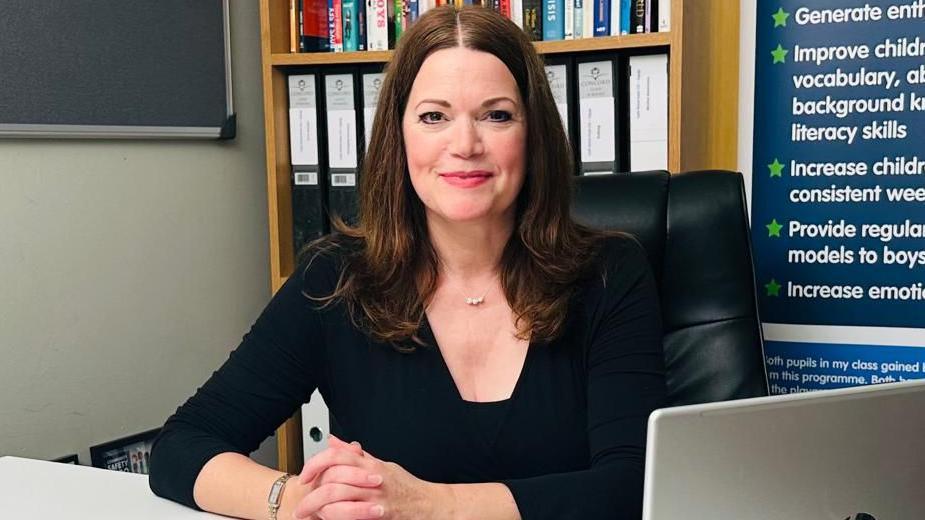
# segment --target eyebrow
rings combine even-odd
[[[489,98],[480,105],[483,107],[487,107],[502,101],[507,101],[517,106],[517,103],[511,98],[504,96]],[[416,108],[425,103],[433,103],[448,108],[452,107],[448,101],[440,99],[433,99],[429,98],[420,101],[416,106]]]

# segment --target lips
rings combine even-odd
[[[441,173],[440,177],[449,184],[456,187],[467,188],[475,187],[483,184],[493,177],[493,173],[486,171],[461,171],[457,172],[449,172]]]

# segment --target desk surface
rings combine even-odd
[[[141,520],[156,519],[196,520],[222,519],[227,517],[206,513],[198,512],[156,496],[149,490],[147,475],[118,472],[89,467],[12,457],[0,457],[0,518],[63,518],[124,519],[129,518]]]

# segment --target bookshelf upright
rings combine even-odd
[[[669,63],[668,138],[668,165],[671,172],[705,169],[737,169],[737,148],[739,0],[671,0],[671,28],[665,32],[534,43],[539,53],[546,55],[566,53],[577,55],[587,52],[622,49],[653,49],[667,54]],[[274,293],[280,288],[294,268],[291,207],[287,81],[287,73],[295,67],[385,62],[391,58],[392,51],[371,51],[328,53],[290,53],[289,0],[260,0],[262,75],[264,98],[271,288]],[[301,470],[302,458],[301,420],[298,414],[283,424],[277,432],[280,470],[296,474]]]

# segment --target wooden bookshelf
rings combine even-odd
[[[656,49],[669,55],[669,84],[668,165],[671,172],[705,169],[737,169],[739,0],[671,0],[671,30],[667,32],[550,42],[535,42],[536,49],[543,54],[576,53],[622,49]],[[391,59],[392,51],[377,51],[330,53],[290,53],[289,0],[260,0],[262,75],[264,94],[271,286],[274,293],[280,288],[294,268],[291,207],[287,93],[286,76],[293,67],[385,62]],[[281,471],[299,473],[302,465],[301,417],[297,414],[278,429],[279,465]]]

